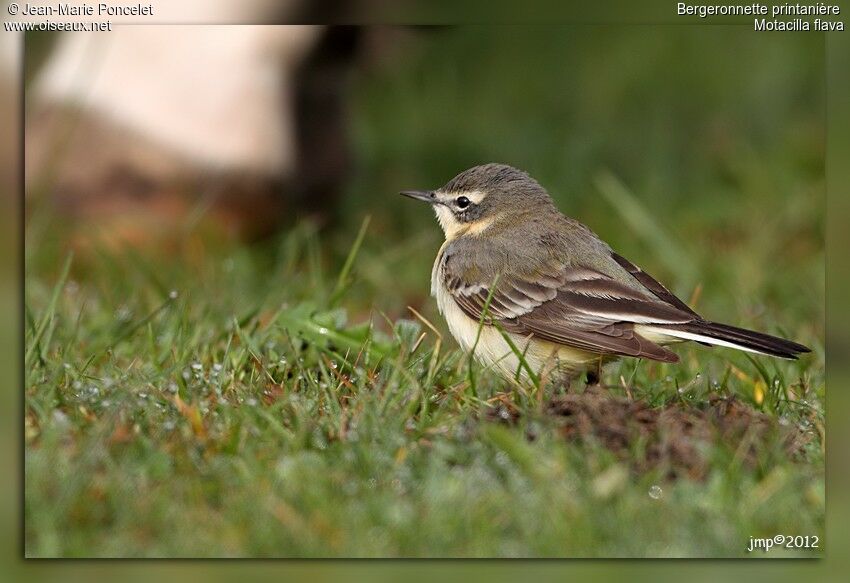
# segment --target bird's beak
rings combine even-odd
[[[437,202],[434,191],[401,191],[400,194],[417,200],[427,202],[433,204]]]

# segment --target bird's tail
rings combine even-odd
[[[798,353],[807,353],[811,351],[808,347],[785,339],[758,332],[723,324],[703,320],[700,320],[681,325],[651,327],[654,332],[684,340],[690,340],[706,344],[721,346],[788,359],[796,359]]]

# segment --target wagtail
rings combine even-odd
[[[792,341],[704,319],[650,275],[620,255],[583,224],[560,213],[545,189],[525,172],[504,164],[487,164],[468,169],[434,191],[405,191],[400,194],[431,204],[446,236],[432,269],[431,290],[454,338],[465,351],[473,351],[477,359],[508,377],[529,379],[529,373],[556,375],[567,380],[586,370],[592,375],[605,362],[625,356],[675,363],[680,358],[664,346],[686,340],[790,359],[811,349]]]

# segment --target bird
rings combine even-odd
[[[668,363],[680,361],[668,345],[689,341],[787,359],[811,351],[808,347],[786,339],[705,319],[648,273],[615,251],[588,227],[560,212],[545,188],[525,172],[506,164],[491,163],[468,168],[436,190],[406,190],[399,193],[432,206],[445,237],[432,268],[431,291],[455,341],[478,361],[515,381],[556,377],[566,383],[585,372],[589,382],[597,381],[603,365],[626,356]]]

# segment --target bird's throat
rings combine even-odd
[[[492,217],[482,218],[476,221],[470,222],[459,222],[450,209],[441,205],[433,207],[439,223],[445,235],[446,241],[452,241],[463,236],[478,236],[491,227],[498,217]]]

